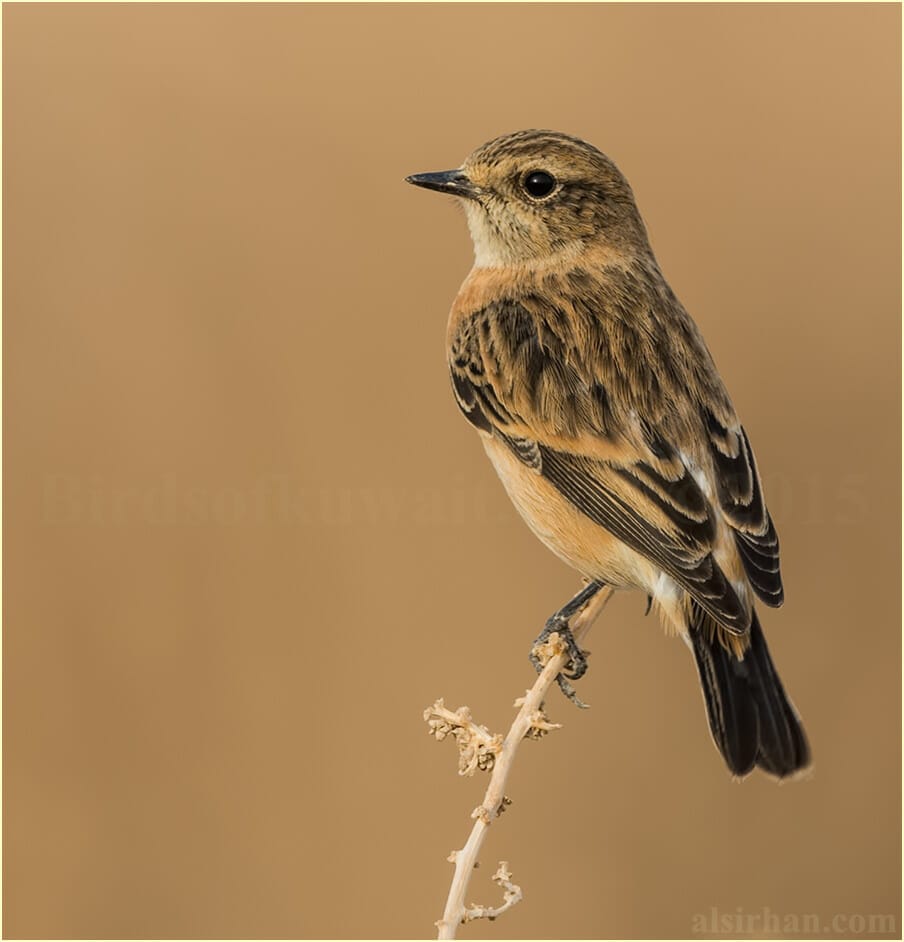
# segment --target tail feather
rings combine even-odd
[[[744,776],[756,766],[781,779],[806,767],[810,762],[810,749],[799,718],[787,696],[772,662],[758,618],[754,612],[751,626],[749,647],[740,660],[721,643],[709,616],[693,606],[690,638],[703,690],[710,729],[716,744],[733,775]]]

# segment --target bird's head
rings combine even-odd
[[[646,232],[627,181],[608,157],[583,140],[553,131],[529,130],[504,135],[476,149],[457,170],[411,175],[407,182],[458,197],[465,210],[475,250],[476,265],[489,267],[534,263],[601,245],[628,254],[649,251]]]

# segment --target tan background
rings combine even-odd
[[[900,937],[899,286],[900,9],[895,6],[223,6],[4,6],[4,387],[5,417],[4,852],[5,936],[62,937],[429,937],[452,871],[444,856],[462,842],[483,782],[456,779],[453,747],[426,736],[420,712],[439,695],[496,729],[509,721],[511,700],[531,682],[528,642],[579,581],[531,537],[511,508],[449,392],[443,352],[445,313],[471,261],[464,221],[447,200],[403,185],[406,173],[454,167],[473,147],[506,130],[543,125],[582,135],[610,153],[632,181],[666,275],[703,328],[756,447],[783,542],[788,604],[763,618],[783,675],[807,723],[818,763],[812,781],[779,787],[760,776],[732,784],[710,741],[689,652],[644,617],[641,597],[619,597],[594,633],[584,715],[556,698],[550,712],[566,729],[523,752],[509,790],[516,803],[493,834],[470,898],[495,901],[489,877],[499,857],[509,859],[527,897],[504,921],[464,929],[462,937],[687,937],[697,916],[775,913],[794,918],[892,915]]]

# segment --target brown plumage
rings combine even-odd
[[[498,138],[475,151],[457,171],[413,176],[409,182],[457,195],[465,209],[475,249],[475,263],[451,309],[447,337],[452,384],[460,409],[477,431],[514,504],[538,538],[591,581],[640,590],[652,599],[667,624],[683,635],[695,653],[713,735],[731,770],[741,776],[757,765],[781,777],[808,765],[809,750],[804,733],[773,669],[754,608],[754,596],[772,606],[783,601],[778,538],[766,507],[752,450],[701,334],[662,276],[627,181],[607,157],[586,142],[552,131],[524,131]]]

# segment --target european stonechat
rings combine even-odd
[[[557,132],[530,130],[504,135],[476,149],[458,170],[412,175],[407,182],[455,196],[464,206],[476,259],[452,307],[446,336],[452,385],[460,410],[476,430],[513,503],[540,541],[589,580],[585,588],[549,620],[541,639],[556,630],[569,642],[571,679],[583,675],[587,660],[568,632],[568,618],[604,586],[643,591],[664,623],[685,638],[695,657],[712,735],[731,772],[740,778],[757,766],[780,779],[808,766],[811,754],[799,717],[784,691],[769,654],[753,601],[779,607],[783,600],[778,537],[766,506],[753,452],[701,333],[662,275],[628,182],[608,157],[584,141]]]

